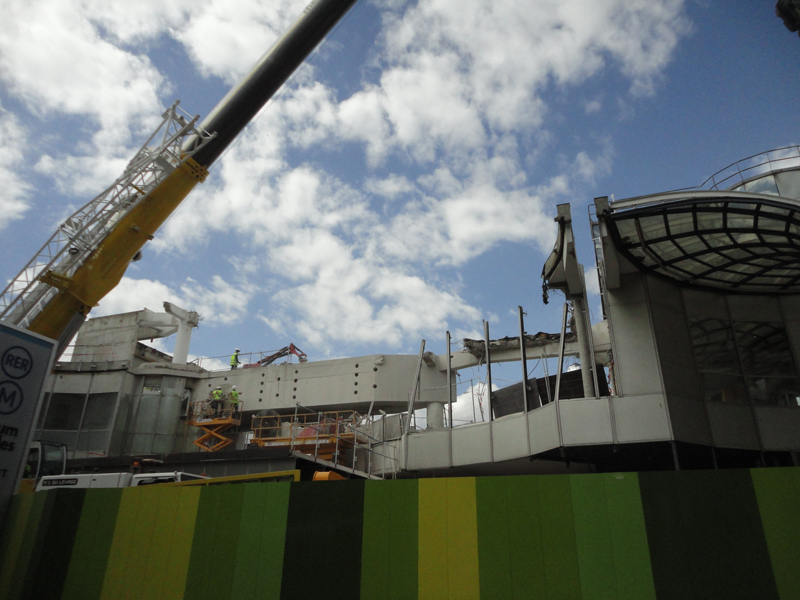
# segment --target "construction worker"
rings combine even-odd
[[[238,369],[237,368],[240,363],[239,359],[239,355],[240,349],[236,348],[234,353],[231,357],[230,362],[231,371],[232,370]]]
[[[224,403],[223,396],[224,398],[223,392],[221,386],[217,386],[215,390],[213,390],[212,395],[211,407],[213,411],[213,417],[216,418],[222,412]]]
[[[232,416],[237,414],[239,409],[239,393],[235,385],[233,385],[229,395],[229,400],[231,407],[231,414]]]

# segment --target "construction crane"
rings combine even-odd
[[[203,121],[182,112],[177,101],[164,112],[162,123],[129,163],[123,174],[107,189],[67,219],[5,289],[0,297],[0,320],[16,325],[58,341],[60,353],[84,322],[91,309],[120,282],[129,264],[141,258],[141,250],[194,187],[207,177],[209,168],[353,5],[358,0],[313,0],[298,19],[237,85],[232,88]]]

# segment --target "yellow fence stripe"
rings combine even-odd
[[[418,523],[418,600],[440,600],[448,598],[448,555],[447,479],[421,479],[419,483],[418,500],[419,504]]]

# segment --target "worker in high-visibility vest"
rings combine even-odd
[[[233,370],[237,369],[237,368],[240,363],[239,359],[239,355],[240,349],[236,348],[234,353],[231,357],[230,362],[230,366],[231,370]]]
[[[232,416],[238,413],[239,409],[239,393],[235,385],[233,385],[229,395],[229,401],[231,405],[231,412]]]
[[[211,407],[213,411],[213,415],[215,418],[222,412],[224,403],[224,395],[221,386],[217,386],[215,390],[214,389],[211,396],[212,400],[211,403]]]

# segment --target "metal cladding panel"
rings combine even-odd
[[[492,437],[494,454],[494,458],[495,462],[530,456],[527,440],[526,413],[518,413],[518,414],[507,416],[492,422],[493,433]]]
[[[707,402],[706,407],[713,444],[718,447],[729,448],[758,449],[760,447],[752,410],[748,405],[734,405],[717,402]]]
[[[537,409],[528,413],[528,417],[530,425],[530,432],[531,450],[533,455],[557,448],[560,446],[557,415],[555,403],[550,403],[543,407]]]
[[[783,320],[778,299],[772,296],[767,296],[743,295],[732,294],[726,296],[731,321],[768,322],[779,322]]]
[[[677,287],[664,281],[652,277],[647,279],[651,312],[662,376],[666,393],[702,400],[703,396],[700,378],[695,364],[693,347],[681,296]]]
[[[704,403],[696,400],[672,395],[667,398],[669,414],[671,421],[673,440],[698,444],[709,445],[713,443],[707,414]]]
[[[783,407],[755,406],[754,410],[764,450],[789,450],[800,451],[800,409],[793,407]]]
[[[489,422],[458,427],[453,429],[453,466],[484,463],[492,461],[491,435]]]
[[[84,374],[57,374],[55,384],[54,393],[87,394],[89,390],[92,380],[92,374],[88,373]]]
[[[421,433],[410,434],[408,438],[408,470],[412,470],[450,467],[450,430],[429,430]]]
[[[610,326],[613,330],[616,374],[621,381],[622,393],[626,395],[644,395],[663,392],[655,345],[650,320],[650,312],[645,300],[641,302],[620,304],[609,302]],[[625,276],[626,281],[630,276]]]
[[[665,397],[660,394],[646,396],[635,396],[615,397],[611,400],[613,409],[617,438],[619,443],[649,441],[662,441],[671,439]]]
[[[559,400],[564,445],[610,444],[614,441],[608,400],[604,398],[599,399],[575,400]]]

